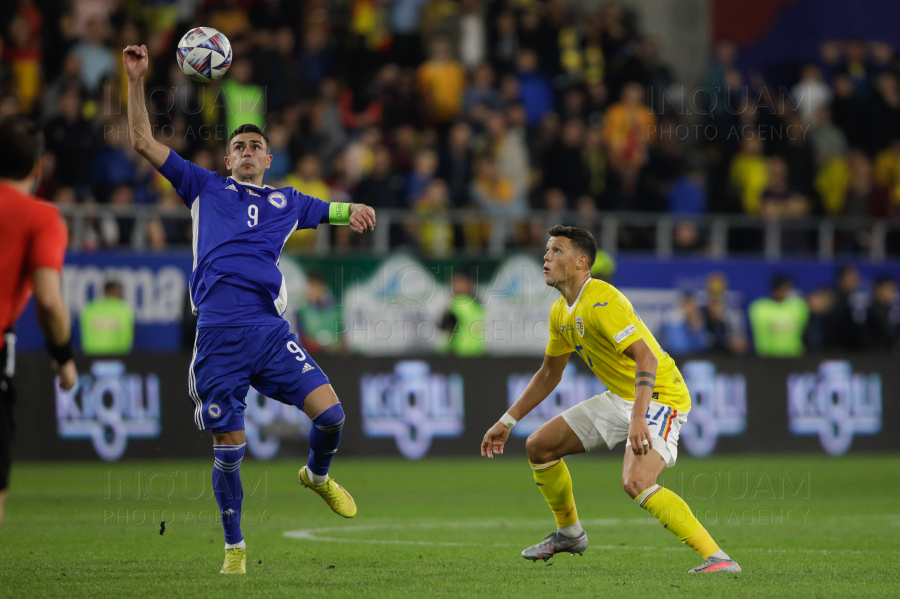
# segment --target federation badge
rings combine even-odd
[[[577,316],[575,320],[575,327],[580,337],[584,337],[584,331],[585,329],[583,320],[581,316]]]
[[[277,191],[272,193],[268,197],[268,201],[275,207],[280,209],[285,207],[287,202],[285,195],[282,193]]]
[[[218,418],[221,414],[221,409],[217,404],[213,403],[208,406],[208,411],[211,417]]]

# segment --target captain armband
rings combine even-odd
[[[331,202],[329,206],[328,223],[334,225],[348,225],[349,223],[350,211],[351,203],[345,203]]]

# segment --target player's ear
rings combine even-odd
[[[45,161],[49,159],[44,154],[36,161],[30,174],[29,173],[29,178],[33,178],[36,182],[40,181],[44,171]]]
[[[35,163],[32,170],[29,174],[28,179],[32,180],[30,193],[34,193],[40,183],[44,169],[45,156],[41,156]]]

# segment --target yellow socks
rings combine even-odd
[[[561,459],[545,464],[531,464],[535,481],[548,504],[553,512],[559,529],[564,529],[578,522],[578,517],[573,494],[571,476],[563,460]]]
[[[665,528],[674,534],[684,543],[699,553],[704,560],[720,550],[718,546],[694,515],[684,500],[673,492],[658,485],[653,485],[641,493],[634,501],[655,516]]]

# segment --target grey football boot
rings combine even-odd
[[[702,573],[725,572],[740,572],[742,571],[739,565],[734,561],[730,559],[725,559],[710,557],[709,556],[704,563],[697,567],[689,570],[689,573]]]
[[[585,531],[577,537],[573,538],[565,536],[556,530],[545,537],[543,541],[526,549],[521,552],[522,557],[529,560],[536,561],[540,559],[546,561],[552,558],[555,554],[566,552],[573,554],[583,555],[588,546],[588,539]]]

